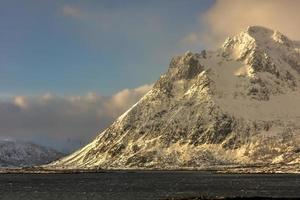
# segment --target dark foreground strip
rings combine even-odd
[[[300,197],[298,198],[280,198],[264,197],[232,197],[228,198],[222,197],[190,197],[188,198],[175,198],[161,199],[164,200],[236,200],[240,199],[253,200],[284,200],[295,200],[300,199]]]

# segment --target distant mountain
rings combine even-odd
[[[8,140],[0,140],[0,167],[18,167],[38,165],[42,164],[46,164],[63,156],[64,154],[50,148],[45,147],[35,144],[27,142],[16,141]]]
[[[162,75],[151,90],[131,108],[121,116],[92,142],[74,153],[47,166],[54,168],[147,168],[172,169],[193,168],[202,169],[219,166],[244,166],[259,165],[268,166],[272,164],[280,166],[293,166],[293,170],[300,171],[300,43],[289,39],[281,33],[260,26],[253,26],[235,36],[228,38],[222,46],[215,51],[203,51],[199,53],[188,52],[181,56],[174,57],[166,74]]]

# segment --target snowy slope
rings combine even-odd
[[[63,156],[63,154],[56,151],[55,150],[38,145],[31,143],[9,140],[1,140],[0,143],[0,167],[14,167],[31,166],[35,165],[46,164]]]
[[[172,59],[167,73],[161,76],[150,91],[145,96],[104,131],[93,141],[85,147],[62,159],[52,163],[47,167],[56,168],[184,168],[205,168],[214,166],[249,165],[257,164],[264,165],[272,163],[280,165],[288,165],[299,166],[294,169],[299,171],[300,145],[300,47],[299,42],[292,41],[280,33],[263,27],[254,26],[233,37],[228,38],[222,46],[214,52],[203,51],[199,53],[188,52]]]

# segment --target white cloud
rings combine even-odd
[[[247,26],[256,25],[265,26],[279,31],[294,39],[300,39],[300,20],[299,22],[300,14],[299,10],[300,6],[300,1],[296,0],[217,0],[213,6],[206,12],[200,16],[201,25],[201,29],[200,29],[191,35],[187,35],[187,41],[192,40],[192,41],[196,38],[200,38],[202,42],[206,43],[206,46],[210,47],[214,47],[224,41],[226,37],[231,36],[238,33],[242,30],[246,29]]]
[[[65,5],[62,7],[62,11],[63,15],[68,16],[75,18],[80,19],[84,18],[84,13],[82,13],[82,11],[77,7],[69,5]]]
[[[26,109],[28,107],[28,103],[26,97],[22,96],[16,96],[13,101],[15,105],[23,109]]]
[[[182,39],[182,43],[185,45],[194,45],[200,42],[200,39],[197,33],[193,32],[194,33],[190,33],[187,35]]]
[[[107,102],[106,107],[109,108],[109,112],[108,115],[110,114],[113,116],[117,116],[120,112],[120,110],[125,111],[123,108],[125,107],[128,108],[135,103],[136,103],[137,99],[138,99],[144,94],[150,90],[151,87],[152,89],[152,85],[144,85],[134,89],[125,89],[119,92],[112,96],[111,100]]]
[[[4,100],[0,101],[0,138],[7,138],[24,139],[28,140],[38,138],[45,140],[45,138],[62,143],[61,145],[70,145],[63,148],[71,148],[73,144],[65,143],[61,142],[70,140],[86,142],[96,136],[97,132],[105,128],[116,118],[124,112],[143,96],[147,91],[151,89],[152,85],[144,85],[133,89],[125,89],[111,96],[102,96],[91,92],[83,96],[70,96],[64,97],[58,96],[48,93],[44,95],[33,97],[17,96],[9,100]]]

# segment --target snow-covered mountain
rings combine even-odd
[[[203,50],[200,54],[188,52],[181,56],[174,57],[171,61],[168,71],[156,82],[151,90],[131,108],[117,119],[111,126],[99,134],[97,138],[85,147],[62,159],[52,163],[47,167],[62,168],[164,168],[172,169],[179,168],[204,168],[218,166],[241,166],[257,164],[262,165],[276,164],[280,166],[293,166],[296,171],[300,169],[300,43],[289,39],[280,33],[263,27],[253,26],[239,34],[226,40],[222,47],[213,52]]]
[[[59,158],[65,155],[52,149],[35,144],[27,142],[18,141],[10,140],[0,140],[0,167],[18,167],[38,165],[42,164],[46,164]]]

